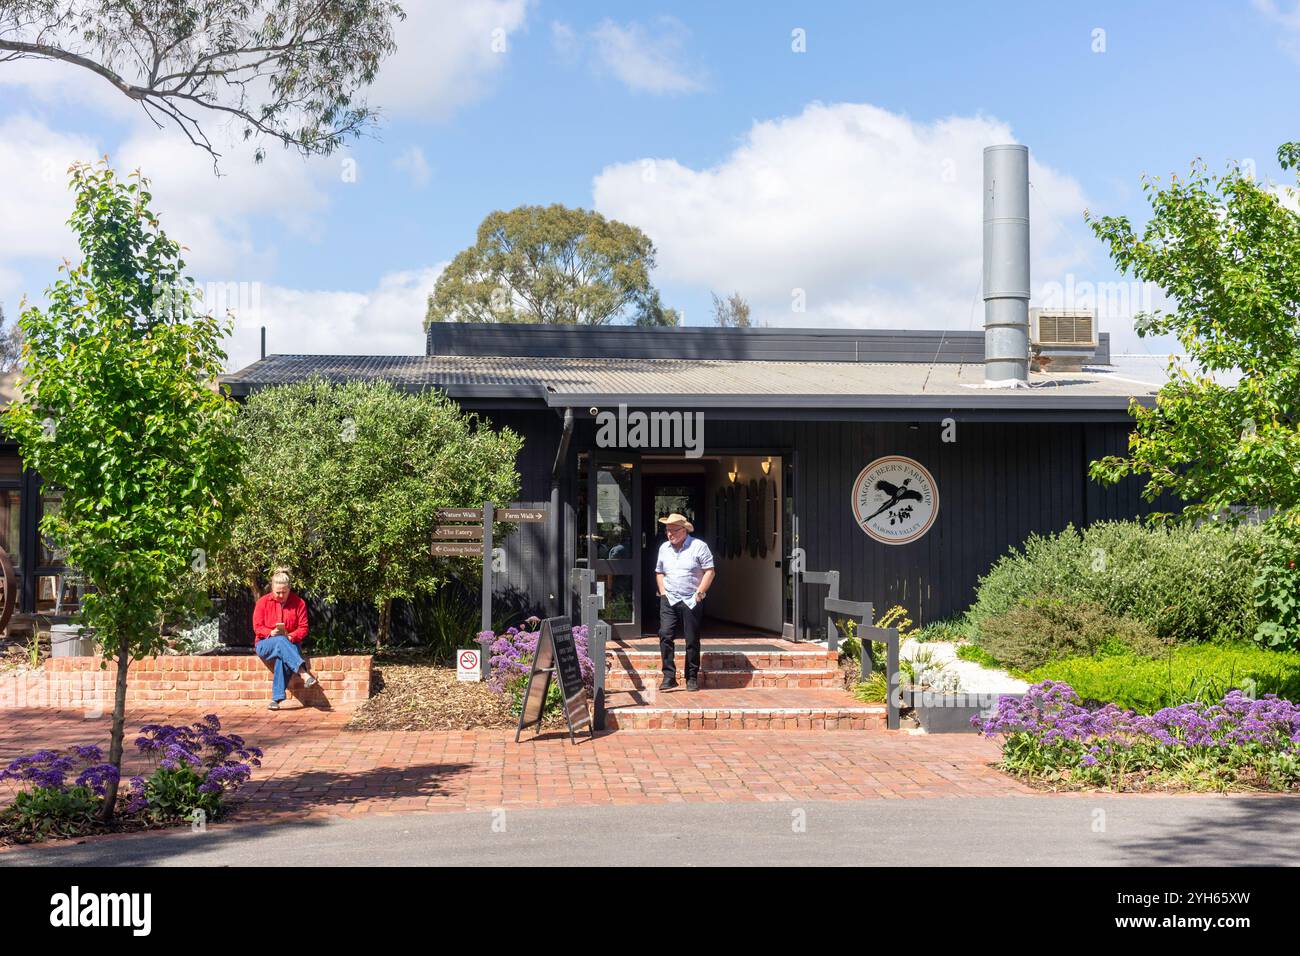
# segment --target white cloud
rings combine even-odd
[[[682,63],[683,48],[689,32],[681,22],[671,17],[663,17],[658,22],[659,29],[653,33],[636,22],[620,25],[606,18],[590,35],[599,68],[611,73],[632,90],[657,94],[677,94],[694,92],[704,87],[700,71]],[[573,40],[571,35],[556,37],[558,50],[560,40]]]
[[[367,98],[370,105],[387,113],[426,119],[443,119],[462,106],[478,99],[489,91],[495,75],[504,67],[509,55],[512,35],[524,27],[530,0],[408,0],[402,4],[408,18],[394,28],[397,51],[383,63]]]
[[[1277,0],[1252,0],[1252,5],[1256,11],[1278,29],[1278,44],[1293,58],[1300,62],[1300,2],[1293,1],[1289,9],[1279,5]]]
[[[723,292],[739,290],[752,304],[756,320],[776,325],[851,325],[898,328],[963,328],[983,322],[980,299],[982,224],[982,150],[987,145],[1016,141],[1007,124],[988,117],[952,117],[924,124],[867,104],[811,105],[797,116],[756,122],[738,148],[712,168],[692,169],[672,159],[646,159],[606,167],[593,181],[594,204],[601,213],[642,227],[659,248],[658,281]],[[1035,289],[1074,271],[1077,281],[1111,278],[1108,264],[1099,275],[1088,275],[1097,251],[1082,223],[1085,198],[1077,181],[1036,161],[1031,153],[1031,230]],[[799,289],[806,296],[807,312],[791,310]]]
[[[211,158],[173,130],[150,130],[128,138],[111,158],[119,172],[139,168],[150,181],[154,208],[167,234],[189,248],[185,258],[191,272],[220,273],[233,281],[248,281],[270,274],[276,250],[261,237],[264,224],[274,223],[285,228],[291,237],[308,241],[319,239],[328,199],[324,187],[329,178],[337,181],[343,156],[305,160],[297,154],[278,149],[268,150],[262,164],[254,163],[246,148],[224,150],[220,178],[214,174]]]
[[[260,285],[234,291],[243,301],[217,301],[218,297],[209,296],[207,302],[222,312],[228,305],[235,313],[235,330],[226,345],[228,370],[238,370],[259,358],[261,325],[267,326],[267,353],[320,354],[416,355],[424,353],[423,320],[428,296],[446,263],[428,268],[384,274],[375,289],[365,292],[293,289],[272,285]]]
[[[552,44],[554,49],[561,59],[568,63],[576,62],[581,53],[581,41],[573,27],[562,22],[553,21],[551,25]]]
[[[72,162],[93,160],[100,152],[98,145],[88,137],[53,130],[31,116],[17,115],[0,120],[0,181],[3,185],[5,212],[0,218],[0,263],[7,265],[3,292],[6,298],[21,291],[10,288],[16,276],[11,264],[16,260],[47,260],[50,280],[57,262],[76,251],[75,239],[65,224],[72,211],[67,172]]]
[[[427,187],[433,175],[422,147],[412,145],[403,150],[393,161],[393,166],[408,175],[413,185],[419,188]]]
[[[184,245],[188,271],[235,282],[253,282],[272,274],[276,248],[261,236],[267,223],[282,225],[293,239],[313,241],[320,235],[328,199],[324,186],[330,177],[338,177],[338,158],[304,161],[295,154],[272,150],[259,166],[244,152],[230,152],[221,177],[215,177],[210,157],[173,132],[150,129],[128,137],[109,157],[120,176],[138,168],[151,181],[152,207],[167,234]],[[73,209],[66,170],[75,161],[92,162],[105,153],[102,145],[85,136],[58,131],[29,116],[17,115],[0,120],[0,182],[5,183],[6,213],[0,220],[0,296],[11,312],[24,293],[35,300],[54,277],[60,260],[77,256],[76,240],[65,224]]]

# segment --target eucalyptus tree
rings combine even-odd
[[[396,49],[392,29],[405,14],[393,0],[124,0],[0,0],[0,62],[30,59],[58,62],[106,84],[137,104],[156,125],[175,127],[216,162],[220,154],[208,132],[213,123],[230,121],[239,137],[257,142],[255,158],[265,156],[261,140],[275,141],[309,155],[327,154],[374,123],[376,116],[360,94],[374,79],[383,60]]]
[[[425,322],[459,321],[600,325],[623,321],[644,325],[675,325],[680,320],[675,310],[664,308],[649,276],[656,263],[656,249],[647,235],[635,226],[608,219],[596,212],[554,204],[491,212],[479,225],[475,244],[459,253],[440,276],[429,299]]]

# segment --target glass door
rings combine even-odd
[[[614,638],[639,638],[641,631],[641,557],[643,544],[640,509],[640,479],[639,456],[622,453],[615,456],[593,455],[587,475],[587,549],[588,565],[595,573],[598,591],[604,589],[604,608],[601,617],[612,625]]]

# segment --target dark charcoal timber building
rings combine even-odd
[[[269,356],[227,379],[234,394],[319,374],[333,379],[383,377],[411,389],[442,388],[458,402],[522,433],[523,506],[548,508],[548,523],[524,526],[509,544],[507,568],[494,590],[521,593],[537,611],[573,613],[569,568],[590,567],[603,587],[607,619],[621,638],[657,629],[653,566],[662,534],[655,518],[677,511],[688,515],[717,558],[718,579],[710,591],[705,613],[716,623],[802,637],[818,625],[820,600],[794,571],[839,571],[842,598],[907,607],[918,624],[954,615],[969,606],[979,575],[1028,535],[1143,513],[1137,484],[1103,490],[1087,480],[1088,462],[1127,447],[1130,397],[1152,402],[1155,388],[1108,371],[1109,341],[1083,313],[1030,314],[1029,167],[1027,148],[1012,143],[984,150],[983,255],[984,331],[975,333],[838,330],[433,325],[422,357]]]
[[[719,576],[709,599],[710,620],[779,633],[806,633],[819,625],[821,588],[791,586],[790,557],[801,553],[804,571],[839,570],[843,597],[873,602],[878,610],[903,603],[920,623],[958,614],[970,604],[977,580],[999,556],[1031,534],[1140,515],[1147,509],[1134,482],[1104,489],[1086,478],[1089,461],[1127,448],[1130,396],[1150,402],[1155,388],[1120,376],[1109,365],[1109,341],[1104,333],[1079,371],[1033,372],[1026,388],[986,388],[984,333],[898,332],[834,329],[570,327],[439,323],[428,330],[426,356],[271,355],[226,378],[233,395],[319,375],[334,380],[381,377],[411,390],[442,388],[462,406],[523,435],[521,507],[548,508],[549,522],[523,525],[507,542],[507,568],[496,580],[499,595],[522,594],[538,612],[572,611],[568,569],[591,566],[605,587],[607,617],[622,635],[656,629],[653,566],[662,531],[655,519],[675,510],[689,515],[717,558]]]
[[[1110,366],[1109,342],[1086,313],[1029,314],[1028,151],[1014,145],[984,151],[984,331],[964,333],[835,329],[573,327],[466,324],[434,324],[423,356],[271,355],[224,379],[234,396],[319,375],[334,380],[381,378],[411,390],[441,388],[464,407],[523,435],[521,501],[502,504],[548,510],[546,523],[522,524],[506,544],[506,567],[493,586],[503,602],[543,613],[573,613],[569,569],[592,568],[605,592],[605,618],[621,637],[657,629],[653,564],[662,535],[657,517],[684,512],[715,554],[719,575],[707,601],[708,622],[804,637],[819,625],[822,590],[803,583],[793,571],[839,571],[842,597],[885,608],[902,603],[920,624],[959,614],[970,604],[979,575],[1026,536],[1148,512],[1134,480],[1105,490],[1087,479],[1088,462],[1127,448],[1130,398],[1152,403],[1156,386],[1122,377]],[[19,559],[23,612],[56,614],[75,601],[65,570],[36,537],[35,522],[58,501],[21,469],[11,446],[0,454],[0,541]],[[1047,370],[1031,372],[1031,352]]]

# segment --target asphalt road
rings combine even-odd
[[[139,835],[83,844],[0,853],[0,867],[105,865],[302,866],[362,865],[542,865],[561,861],[573,865],[897,865],[909,862],[957,865],[1300,865],[1300,798],[1048,796],[744,804],[670,804],[396,815],[347,820],[337,818],[260,826],[214,826],[204,833],[179,831]]]

